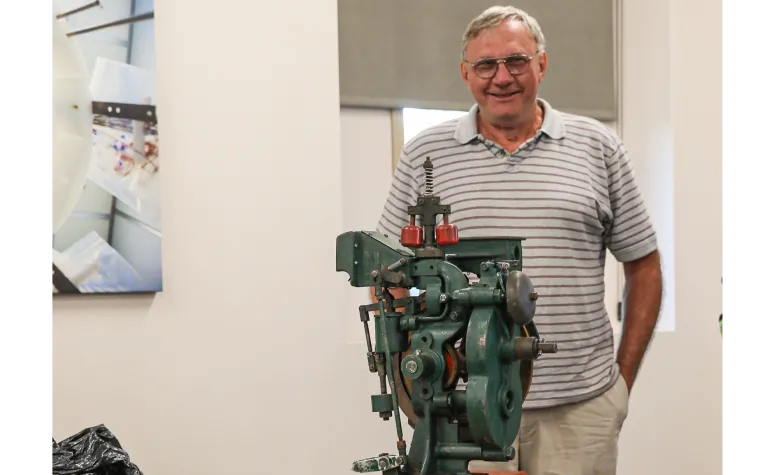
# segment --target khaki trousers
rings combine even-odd
[[[518,457],[514,461],[504,463],[472,462],[470,468],[473,472],[479,470],[485,471],[498,470],[511,471],[520,470],[529,475],[616,475],[619,434],[628,413],[628,390],[624,380],[620,375],[616,383],[601,395],[583,402],[554,408],[524,411],[517,446]]]

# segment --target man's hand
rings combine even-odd
[[[662,292],[662,277],[659,252],[655,251],[650,254],[635,261],[624,263],[624,269],[626,284],[624,295],[624,305],[625,311],[622,335],[617,358],[620,371],[630,392],[634,384],[643,358],[653,335],[660,312]]]

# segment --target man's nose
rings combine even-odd
[[[507,85],[515,80],[513,75],[509,73],[505,64],[499,63],[496,73],[492,80],[494,84],[499,85]]]

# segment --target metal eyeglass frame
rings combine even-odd
[[[532,60],[539,53],[537,52],[532,56],[522,53],[515,54],[501,58],[482,58],[474,62],[471,62],[465,59],[464,61],[469,64],[477,76],[483,79],[492,79],[498,72],[498,64],[503,63],[507,71],[512,75],[520,75],[528,71]],[[479,74],[477,70],[477,66],[482,64],[493,64],[494,68],[488,76]],[[514,60],[522,60],[526,62],[518,68],[512,69],[510,66],[509,61]]]

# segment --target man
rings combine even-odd
[[[661,273],[655,233],[636,182],[631,161],[620,139],[609,128],[594,120],[558,111],[537,95],[548,66],[544,35],[535,19],[513,7],[492,7],[468,24],[464,37],[460,73],[476,103],[466,116],[425,130],[405,145],[377,230],[396,236],[408,220],[406,209],[424,189],[423,161],[429,156],[434,166],[435,194],[452,207],[451,221],[459,227],[461,237],[524,236],[525,271],[531,278],[539,295],[535,320],[542,336],[558,343],[559,353],[542,357],[535,366],[534,382],[524,406],[522,427],[519,436],[519,468],[531,475],[604,475],[616,473],[618,435],[628,411],[628,399],[659,314],[661,299]],[[624,328],[616,359],[611,324],[604,305],[604,262],[607,248],[622,263],[626,279]]]

